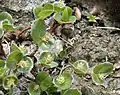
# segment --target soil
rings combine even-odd
[[[89,64],[91,67],[99,63],[104,62],[105,62],[107,58],[107,62],[108,61],[114,64],[116,69],[114,73],[110,76],[112,77],[107,78],[105,82],[105,85],[100,86],[96,86],[96,85],[92,83],[91,77],[89,75],[84,78],[80,78],[74,75],[75,80],[74,82],[74,86],[81,90],[82,89],[83,94],[81,95],[120,95],[120,85],[119,87],[120,79],[120,35],[120,31],[115,29],[107,29],[97,28],[100,27],[105,27],[112,26],[113,24],[107,16],[102,13],[99,15],[97,16],[101,19],[97,20],[97,23],[89,23],[88,19],[87,18],[87,14],[89,14],[90,10],[87,6],[86,8],[86,4],[81,5],[83,6],[77,6],[81,11],[82,16],[81,20],[76,22],[74,25],[68,24],[67,28],[63,26],[61,27],[66,28],[63,30],[59,31],[61,32],[63,36],[62,36],[67,42],[72,44],[68,47],[68,49],[69,57],[73,60],[71,61],[81,60],[85,60],[89,62]],[[6,11],[10,13],[13,16],[15,24],[18,25],[30,26],[32,21],[34,17],[33,16],[32,10],[21,10],[24,8],[20,7],[20,9],[14,10],[14,8],[8,7],[6,4],[9,2],[2,0],[0,0],[1,4],[0,2],[0,12],[2,11]],[[68,33],[64,32],[65,30],[65,29]],[[4,4],[3,1],[6,3]],[[19,94],[21,95],[23,95],[24,94]],[[75,4],[74,2],[73,6]],[[18,88],[17,92],[19,90]],[[19,95],[18,94],[14,94],[17,95]],[[71,28],[72,25],[72,30]]]

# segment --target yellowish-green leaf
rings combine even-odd
[[[53,10],[44,10],[40,12],[39,11],[38,17],[39,15],[39,18],[43,20],[44,19],[51,15],[53,12]]]
[[[29,83],[28,88],[29,95],[40,95],[41,92],[40,89],[39,85],[34,82],[30,82],[32,83]]]
[[[79,90],[75,89],[68,89],[70,90],[66,90],[63,94],[64,95],[82,95],[82,94]]]
[[[13,22],[13,20],[11,15],[7,12],[3,12],[1,13],[0,14],[0,21],[2,21],[6,19],[10,21],[11,25]]]
[[[49,73],[42,71],[43,72],[39,72],[36,78],[36,83],[41,87],[39,88],[43,91],[46,91],[52,84],[52,80],[49,74]]]
[[[62,16],[61,20],[65,22],[69,21],[69,18],[72,14],[72,9],[69,7],[65,7],[64,11],[62,12]]]
[[[55,86],[63,90],[65,90],[71,87],[72,81],[72,75],[68,72],[64,72],[60,75],[59,75],[53,79],[53,84],[54,82]]]
[[[104,77],[101,77],[100,74],[98,74],[92,73],[92,79],[95,84],[99,85],[104,83]]]
[[[113,70],[113,64],[108,62],[104,62],[106,63],[99,64],[94,67],[93,72],[96,74],[103,74],[108,73],[108,74],[112,72]]]
[[[46,26],[44,21],[39,19],[35,20],[35,21],[32,26],[32,34],[31,35],[34,42],[39,45],[41,44],[41,39],[46,33]]]
[[[3,81],[3,85],[4,89],[7,89],[5,90],[10,89],[11,89],[11,88],[16,86],[18,84],[18,80],[16,76],[12,75],[8,75],[10,76],[6,76]]]

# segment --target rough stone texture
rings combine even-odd
[[[89,9],[87,10],[92,10],[93,6],[97,6],[95,7],[99,10],[97,11],[103,12],[104,10],[104,15],[105,15],[109,16],[110,20],[114,22],[114,26],[120,27],[120,23],[119,25],[120,21],[120,1],[118,0],[71,0],[74,2],[78,3],[78,4],[86,7],[87,8]]]
[[[44,1],[44,2],[51,1],[55,1],[53,0],[0,0],[0,12],[5,11],[6,11],[12,15],[13,16],[14,22],[16,25],[20,25],[21,23],[21,25],[30,26],[31,24],[31,20],[32,22],[34,18],[33,15],[33,8],[40,4]]]
[[[109,60],[109,61],[114,62],[114,63],[120,59],[120,38],[119,33],[108,30],[97,29],[93,29],[93,27],[88,27],[84,30],[82,30],[77,41],[75,41],[74,45],[74,49],[72,49],[72,55],[73,55],[75,59],[87,59],[88,61],[93,63],[94,62],[101,62],[105,61],[106,56]]]
[[[0,5],[3,6],[4,6],[10,9],[18,12],[18,11],[22,10],[27,11],[31,11],[33,7],[35,7],[37,4],[37,0],[0,0]]]

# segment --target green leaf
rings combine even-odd
[[[54,86],[49,87],[47,90],[47,92],[51,95],[57,95],[52,93],[57,93],[58,92],[58,88],[53,85]]]
[[[39,43],[41,43],[40,46],[42,50],[46,50],[50,51],[50,50],[55,42],[55,40],[51,34],[47,33],[46,32],[45,36],[40,39],[41,42]]]
[[[54,19],[60,24],[73,23],[76,21],[76,17],[74,16],[70,16],[68,21],[62,21],[62,15],[60,13],[56,13],[54,16]]]
[[[56,40],[54,43],[54,44],[51,49],[53,49],[51,51],[53,52],[51,53],[59,54],[62,50],[63,52],[63,42],[60,40]]]
[[[68,23],[72,23],[76,22],[76,17],[74,16],[70,16],[69,19]]]
[[[53,61],[49,64],[47,65],[51,68],[53,68],[58,66],[58,63]]]
[[[98,84],[103,84],[104,82],[104,77],[103,76],[99,76],[101,75],[99,74],[92,73],[92,79],[95,84],[100,85]]]
[[[29,82],[28,89],[29,95],[40,95],[41,91],[40,90],[39,84],[38,86],[35,82],[31,82],[30,84]]]
[[[53,84],[54,82],[55,86],[63,90],[70,88],[70,87],[72,83],[72,77],[70,73],[68,72],[64,72],[60,75],[59,75],[53,79]]]
[[[1,27],[0,30],[0,37],[1,39],[4,34],[4,31]]]
[[[18,46],[16,45],[18,44],[12,43],[11,50],[11,51],[15,51],[19,52],[23,53],[22,52]]]
[[[13,23],[12,25],[8,19],[4,19],[6,20],[1,21],[1,26],[5,32],[9,32],[17,30],[15,29],[17,28],[13,26]]]
[[[47,10],[52,10],[53,12],[54,7],[53,9],[54,5],[51,3],[46,3],[43,7],[42,11]]]
[[[3,27],[6,32],[11,32],[16,30],[16,29],[13,25],[9,24],[7,24],[5,25],[4,23]]]
[[[59,24],[60,24],[64,23],[61,21],[62,15],[59,13],[55,13],[54,18]]]
[[[40,38],[42,38],[46,33],[46,26],[44,21],[39,19],[35,20],[34,24],[32,26],[32,35],[31,33],[33,41],[37,44],[39,45],[41,43]]]
[[[72,65],[75,71],[75,73],[79,75],[79,76],[83,76],[87,73],[89,68],[88,64],[89,63],[84,60],[79,60],[75,62],[72,64]]]
[[[60,7],[54,4],[54,11],[57,12],[61,12],[65,9],[64,8],[60,8]]]
[[[52,84],[52,80],[49,74],[49,73],[42,71],[43,72],[39,72],[36,78],[36,83],[39,84],[40,88],[42,91],[46,91]]]
[[[44,19],[51,15],[53,12],[53,10],[44,10],[40,12],[39,11],[38,17],[39,15],[39,18],[43,20]]]
[[[13,43],[12,42],[11,51],[17,51],[23,53],[25,55],[27,52],[27,48],[26,50],[25,46],[19,46],[18,48],[17,44]]]
[[[5,65],[5,60],[1,60],[0,58],[0,67],[4,67]]]
[[[53,61],[55,56],[53,56],[55,55],[50,52],[42,52],[42,53],[39,59],[39,63],[44,66],[46,66],[52,68],[57,66],[58,64],[57,63]]]
[[[1,12],[3,13],[0,13],[0,21],[2,21],[6,19],[8,19],[12,25],[13,21],[12,17],[9,13],[5,12]]]
[[[37,7],[33,9],[33,13],[36,19],[40,17],[38,15],[42,8],[40,5],[39,7]]]
[[[44,19],[51,15],[54,11],[53,8],[53,4],[49,3],[46,3],[41,10],[38,15],[40,19]]]
[[[69,21],[69,18],[72,14],[72,9],[69,7],[65,7],[64,11],[63,11],[61,20],[65,22]]]
[[[4,73],[5,75],[6,69],[2,67],[0,67],[0,68],[0,78],[3,77]]]
[[[96,20],[96,16],[94,16],[90,14],[87,18],[89,19],[89,22],[98,22]]]
[[[23,60],[21,60],[18,64],[17,62],[18,71],[22,73],[30,72],[31,71],[33,67],[33,63],[32,59],[28,57],[24,57]]]
[[[7,67],[11,69],[15,69],[16,67],[16,65],[21,59],[22,61],[23,55],[22,53],[17,51],[13,51],[8,57],[7,62]]]
[[[66,90],[63,94],[64,95],[82,95],[82,93],[76,89],[68,89],[70,90]]]
[[[7,89],[5,90],[10,89],[11,89],[11,88],[16,86],[18,84],[18,80],[16,76],[12,75],[8,75],[10,76],[6,76],[3,81],[3,85],[4,89]]]
[[[96,65],[93,70],[93,71],[95,74],[99,74],[108,73],[108,74],[112,72],[113,70],[113,64],[108,62],[104,62],[106,63]]]

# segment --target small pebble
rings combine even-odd
[[[76,15],[76,20],[81,20],[81,13],[79,9],[80,8],[74,7],[75,17]]]

